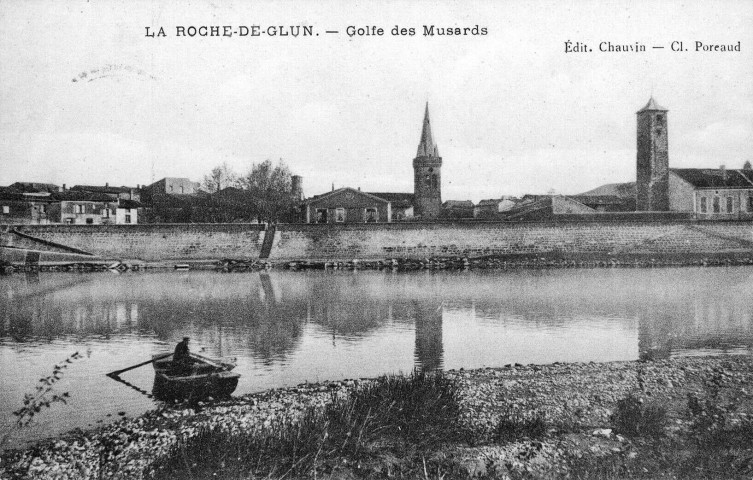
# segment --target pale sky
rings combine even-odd
[[[412,161],[418,144],[425,102],[429,100],[433,133],[443,159],[442,199],[479,199],[527,193],[578,193],[606,183],[635,180],[635,113],[653,96],[669,110],[670,167],[741,167],[753,154],[753,2],[521,2],[298,2],[294,3],[208,2],[29,2],[1,1],[0,5],[0,186],[19,181],[136,186],[170,175],[198,180],[223,161],[242,174],[252,163],[281,158],[302,177],[307,197],[345,185],[369,191],[413,191]],[[176,37],[176,26],[192,26],[311,25],[319,37]],[[486,36],[423,37],[423,25],[488,28]],[[646,52],[602,53],[597,50],[600,42],[646,45]],[[382,26],[386,35],[349,38],[344,32],[348,26]],[[695,52],[695,41],[725,45],[741,43],[741,52]],[[593,53],[564,53],[567,40],[587,43]],[[389,32],[395,25],[417,28],[415,37],[393,37]],[[166,29],[166,38],[145,38],[146,27]],[[683,41],[686,52],[670,51],[674,40]]]

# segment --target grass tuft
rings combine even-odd
[[[544,415],[536,412],[531,416],[526,416],[514,413],[508,413],[501,417],[496,427],[494,437],[496,441],[503,443],[511,442],[523,439],[537,439],[543,437],[547,432],[547,424]]]
[[[331,473],[345,464],[353,469],[391,451],[399,456],[407,449],[428,449],[457,438],[459,408],[456,385],[441,375],[415,372],[409,376],[393,376],[383,377],[343,399],[335,399],[323,409],[310,408],[297,421],[282,421],[251,431],[233,432],[208,428],[174,446],[168,454],[147,468],[147,478],[163,479],[210,478],[231,479],[263,477],[288,478]]]

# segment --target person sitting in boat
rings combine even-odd
[[[173,356],[173,367],[174,371],[179,372],[190,373],[192,362],[190,355],[189,345],[190,337],[184,337],[183,340],[176,345]]]

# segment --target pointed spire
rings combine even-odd
[[[636,113],[640,113],[646,111],[668,111],[667,109],[658,105],[654,99],[651,95],[649,102],[640,110]]]
[[[432,136],[429,113],[428,102],[427,100],[426,105],[422,131],[417,153],[418,157],[424,156],[439,157],[439,152]]]

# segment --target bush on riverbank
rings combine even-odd
[[[216,429],[204,429],[197,435],[179,443],[166,456],[147,468],[150,477],[159,479],[212,477],[230,479],[255,477],[294,477],[331,472],[339,468],[368,469],[370,465],[389,465],[389,459],[405,458],[407,452],[427,451],[443,443],[455,441],[461,433],[458,428],[459,406],[457,387],[442,375],[415,372],[411,375],[383,377],[343,399],[336,398],[323,409],[311,408],[298,420],[277,423],[251,431],[234,432]]]

